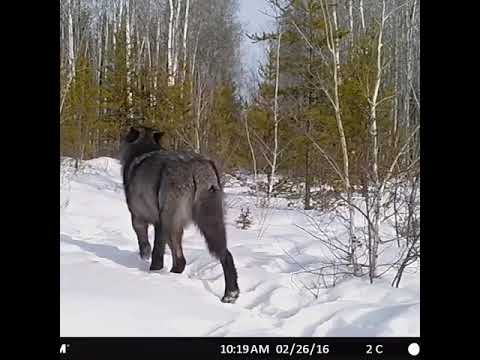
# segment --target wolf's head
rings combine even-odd
[[[134,127],[132,126],[127,133],[122,136],[120,143],[120,161],[124,165],[135,157],[147,152],[163,149],[161,142],[164,132],[149,127],[141,126]]]

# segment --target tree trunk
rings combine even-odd
[[[310,210],[312,209],[311,202],[311,184],[310,163],[310,148],[309,143],[306,144],[305,161],[305,187],[304,208],[306,210]],[[307,132],[309,132],[310,125],[310,121],[308,121],[307,124]]]
[[[406,70],[407,75],[406,84],[405,83],[406,90],[405,107],[406,125],[409,132],[416,125],[412,123],[411,114],[410,102],[412,98],[412,91],[413,55],[413,20],[415,15],[416,7],[416,0],[413,1],[410,11],[406,11],[407,21],[407,60],[407,72]],[[410,164],[412,157],[412,148],[409,142],[407,153],[407,164]]]
[[[171,48],[172,63],[171,70],[172,72],[169,79],[169,84],[175,85],[178,73],[178,42],[177,40],[179,32],[180,20],[180,12],[182,5],[182,0],[177,0],[176,13],[172,20],[172,39],[171,43],[172,49]],[[171,14],[173,16],[173,10]]]
[[[245,114],[245,128],[247,140],[249,147],[251,153],[253,166],[254,176],[255,189],[256,201],[256,205],[259,206],[259,193],[257,177],[257,165],[256,158],[253,146],[250,138],[250,134],[248,126],[248,118]]]
[[[185,19],[184,19],[183,40],[183,62],[182,67],[183,65],[182,78],[182,82],[185,82],[186,77],[187,63],[187,40],[189,20],[189,16],[190,0],[186,0]]]
[[[353,0],[348,0],[348,13],[349,21],[350,39],[350,43],[351,49],[353,49],[354,43],[354,27],[353,8]]]
[[[310,142],[307,142],[305,146],[305,185],[304,210],[312,210],[311,201],[311,185],[310,160]],[[308,47],[309,55],[309,61],[308,65],[309,73],[309,81],[312,82],[312,73],[311,69],[313,58],[313,50],[311,46]],[[308,91],[308,105],[309,109],[311,108],[313,101],[312,87],[310,87]],[[308,137],[310,136],[311,122],[309,116],[306,120],[306,132]],[[310,31],[310,37],[312,34]]]
[[[378,137],[378,130],[376,112],[378,102],[378,98],[381,81],[382,71],[382,63],[383,33],[385,22],[385,0],[382,0],[382,16],[379,31],[376,52],[376,74],[373,93],[371,99],[369,99],[370,107],[370,126],[372,141],[372,169],[374,182],[375,192],[373,208],[374,210],[373,225],[373,229],[372,233],[373,237],[373,242],[369,250],[369,272],[370,282],[373,283],[373,280],[376,276],[378,248],[380,242],[379,233],[380,212],[382,197],[383,193],[379,176],[378,167],[379,144]]]
[[[168,31],[167,60],[168,82],[168,86],[172,86],[175,85],[175,81],[173,65],[173,57],[174,35],[175,37],[174,28],[174,9],[173,0],[169,0],[169,16]]]
[[[126,59],[127,93],[128,115],[129,120],[133,118],[133,95],[131,87],[132,86],[131,81],[131,53],[132,49],[131,40],[130,5],[130,0],[125,0],[126,6]]]
[[[175,84],[178,74],[178,69],[179,47],[177,39],[179,37],[180,15],[182,0],[177,0],[176,13],[176,15],[174,19],[173,34],[173,61],[172,70],[174,82]]]
[[[360,12],[361,20],[362,31],[365,32],[366,28],[365,23],[364,11],[363,0],[360,0],[359,3],[359,8]]]
[[[323,14],[327,28],[327,45],[332,56],[333,62],[333,88],[334,92],[333,99],[330,99],[334,108],[337,126],[342,153],[343,165],[343,181],[347,198],[348,215],[348,225],[351,249],[350,260],[353,267],[353,272],[355,276],[361,275],[361,268],[358,263],[358,256],[357,252],[358,246],[358,241],[355,234],[355,229],[354,216],[355,212],[352,200],[352,189],[350,180],[349,163],[349,158],[346,138],[341,113],[339,94],[339,88],[341,83],[340,68],[340,63],[338,47],[338,38],[336,35],[338,31],[338,26],[336,12],[336,5],[332,5],[333,26],[330,20],[328,10],[324,1],[321,2]]]
[[[201,85],[200,76],[201,75],[197,74],[197,108],[196,112],[194,128],[195,150],[199,154],[201,150],[200,135],[200,124],[202,108],[202,101],[203,93]]]
[[[275,82],[274,105],[274,147],[272,157],[272,162],[270,175],[268,185],[267,204],[270,205],[270,201],[273,190],[273,183],[277,165],[278,149],[278,122],[279,124],[278,115],[278,95],[279,81],[280,53],[282,32],[281,30],[278,34],[277,46],[276,59],[276,75]]]
[[[392,110],[393,116],[392,115],[393,124],[392,122],[391,144],[392,148],[396,148],[398,141],[398,119],[399,97],[399,86],[398,82],[400,65],[399,67],[399,45],[397,19],[398,18],[394,17],[393,34],[394,38],[393,55],[394,66],[393,70],[394,92],[394,102]]]
[[[75,64],[74,41],[73,27],[72,6],[72,0],[69,0],[68,3],[68,65],[69,63],[68,72],[68,78],[72,80],[75,76],[76,69],[75,68]]]

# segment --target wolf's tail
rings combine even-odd
[[[212,160],[208,160],[214,171],[217,179],[217,183],[219,187],[219,189],[222,189],[221,179],[217,168],[215,162]]]
[[[237,279],[238,277],[233,258],[227,247],[226,231],[224,221],[223,198],[223,192],[221,183],[219,173],[213,161],[209,161],[215,173],[217,181],[218,189],[212,184],[208,189],[200,192],[198,197],[194,204],[192,217],[206,241],[210,253],[220,260],[223,269],[225,281],[225,294],[221,302],[233,303],[239,297],[239,291]]]
[[[205,238],[210,253],[219,259],[225,256],[226,246],[226,234],[224,221],[223,200],[221,191],[213,190],[203,191],[199,196],[193,207],[192,218],[194,222],[198,227],[200,231]]]

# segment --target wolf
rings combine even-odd
[[[214,161],[197,153],[182,151],[168,151],[160,143],[165,132],[146,126],[132,126],[120,141],[120,160],[122,168],[123,184],[127,205],[131,215],[132,225],[137,237],[140,257],[146,260],[151,258],[150,271],[162,270],[164,263],[164,251],[167,243],[171,251],[173,265],[170,271],[176,273],[182,273],[186,264],[182,246],[183,229],[192,222],[196,225],[205,239],[210,253],[219,260],[222,266],[225,280],[225,293],[221,300],[225,303],[234,303],[240,295],[237,280],[237,272],[232,255],[228,249],[224,220],[223,191],[219,173]],[[154,226],[153,253],[148,238],[148,225]]]

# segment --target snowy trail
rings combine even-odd
[[[343,281],[333,288],[319,290],[317,299],[302,285],[311,281],[312,274],[292,275],[303,267],[315,268],[326,254],[316,241],[297,228],[296,223],[305,227],[309,225],[301,213],[287,208],[272,210],[267,219],[267,229],[263,237],[258,238],[258,225],[246,230],[240,230],[234,226],[240,210],[240,204],[249,201],[239,187],[226,187],[227,203],[234,206],[227,211],[227,229],[229,248],[235,260],[239,276],[240,297],[234,305],[219,302],[225,288],[221,264],[208,254],[203,238],[193,226],[186,229],[183,244],[187,265],[183,274],[170,273],[171,257],[167,246],[164,269],[156,274],[148,271],[149,263],[140,259],[136,241],[122,191],[119,164],[113,159],[101,158],[85,162],[85,169],[78,175],[69,175],[68,185],[61,190],[61,198],[65,205],[61,213],[60,257],[61,281],[61,336],[340,336],[419,336],[419,274],[407,274],[401,289],[390,288],[388,278],[371,285],[364,279],[354,279]],[[258,210],[252,210],[254,220],[260,216]]]

